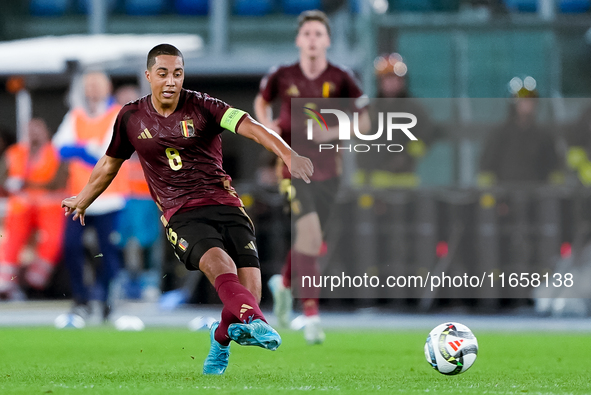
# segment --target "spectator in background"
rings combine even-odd
[[[71,109],[64,118],[53,140],[62,157],[69,160],[70,175],[68,185],[69,194],[76,194],[81,190],[89,179],[93,167],[101,156],[105,153],[111,138],[113,125],[121,106],[115,102],[111,96],[111,82],[103,72],[91,72],[83,75],[84,102],[81,106]],[[116,244],[119,238],[116,232],[117,217],[125,204],[125,198],[128,191],[128,184],[125,172],[121,172],[104,194],[87,209],[87,226],[96,229],[100,249],[94,260],[99,259],[96,278],[97,294],[93,295],[101,302],[102,317],[105,321],[111,312],[111,303],[109,299],[110,286],[121,265],[120,251]],[[83,239],[84,228],[78,221],[67,221],[64,242],[64,261],[69,273],[74,301],[74,306],[72,312],[86,318],[91,314],[89,302],[91,295],[89,289],[85,283],[83,273],[85,258]]]
[[[526,77],[514,90],[513,95],[514,99],[511,105],[509,115],[505,123],[491,131],[482,148],[478,186],[487,187],[502,183],[522,184],[527,183],[562,183],[564,178],[562,162],[558,155],[556,139],[547,128],[537,122],[536,118],[539,94],[535,88],[535,80],[531,77]],[[514,78],[511,85],[518,84]]]
[[[417,163],[427,153],[428,145],[432,142],[434,135],[434,128],[425,110],[419,101],[412,98],[409,92],[407,82],[408,67],[398,52],[377,57],[374,61],[374,66],[378,88],[378,100],[371,106],[370,110],[372,125],[376,128],[379,123],[377,117],[380,112],[385,114],[390,111],[411,113],[417,117],[418,122],[416,126],[412,128],[412,132],[419,140],[411,140],[403,133],[392,134],[393,139],[388,141],[385,134],[373,143],[399,144],[404,147],[403,151],[393,154],[386,152],[382,154],[358,153],[355,158],[359,169],[356,173],[354,183],[358,185],[368,185],[376,189],[393,188],[411,188],[420,185],[420,179],[415,172]]]
[[[64,225],[64,220],[60,203],[64,196],[67,177],[67,168],[50,142],[50,133],[43,119],[35,118],[28,123],[28,141],[12,145],[7,149],[0,163],[0,182],[9,194],[8,206],[5,223],[5,231],[0,241],[0,294],[9,299],[19,299],[23,296],[19,286],[19,271],[21,264],[19,256],[32,234],[36,231],[36,255],[34,260],[27,268],[24,274],[24,284],[41,291],[46,287],[61,256],[61,248]]]
[[[134,153],[122,166],[127,173],[129,182],[129,197],[120,215],[117,228],[120,239],[119,246],[124,250],[125,264],[125,270],[121,278],[122,293],[129,298],[134,299],[140,298],[155,301],[160,295],[159,282],[161,258],[157,256],[160,237],[162,235],[159,218],[161,214],[151,196],[137,153]],[[139,88],[135,85],[124,85],[116,90],[114,96],[118,104],[122,106],[140,98]]]

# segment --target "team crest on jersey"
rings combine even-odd
[[[190,120],[184,120],[180,122],[181,129],[182,135],[186,138],[194,137],[195,135],[195,131],[194,124],[192,119],[188,119]]]
[[[296,85],[294,84],[292,84],[286,91],[286,93],[287,95],[295,97],[300,96],[300,93]]]

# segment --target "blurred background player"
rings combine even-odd
[[[560,184],[564,181],[563,164],[558,153],[558,141],[551,131],[537,121],[538,93],[535,80],[531,77],[526,77],[522,80],[516,76],[510,83],[510,89],[514,99],[509,109],[509,114],[505,123],[490,132],[482,148],[480,167],[480,173],[478,177],[478,184],[482,187],[488,187],[498,184],[542,184],[547,183]]]
[[[84,229],[80,223],[73,221],[67,221],[64,242],[64,262],[69,273],[74,301],[73,312],[85,318],[91,314],[89,300],[96,297],[101,303],[102,318],[106,320],[111,312],[111,302],[109,298],[110,285],[121,266],[121,253],[117,246],[118,237],[116,233],[117,217],[124,206],[128,187],[126,173],[123,171],[105,192],[87,211],[87,225],[96,231],[99,249],[94,256],[93,262],[99,262],[96,275],[96,295],[92,295],[84,280],[85,250],[83,239]],[[80,105],[76,105],[66,114],[53,139],[54,144],[60,149],[60,154],[69,161],[69,174],[68,190],[70,194],[76,194],[82,189],[88,180],[94,165],[106,151],[112,135],[112,130],[117,114],[121,107],[111,96],[112,85],[107,75],[101,72],[88,72],[83,77],[84,100]]]
[[[294,149],[311,158],[315,171],[310,186],[299,180],[290,181],[289,171],[283,166],[281,189],[290,196],[297,195],[296,200],[291,201],[291,212],[295,234],[293,245],[280,275],[273,276],[268,282],[273,294],[274,311],[281,326],[286,327],[289,323],[292,306],[291,285],[293,259],[294,276],[320,276],[317,259],[320,253],[323,240],[323,234],[339,185],[339,168],[336,152],[318,154],[317,144],[337,140],[338,128],[333,125],[326,130],[314,129],[314,144],[299,146],[305,138],[304,122],[301,130],[292,132],[291,98],[360,98],[363,93],[350,72],[327,61],[327,51],[330,46],[330,27],[328,17],[320,10],[302,12],[298,19],[298,29],[295,43],[299,50],[299,62],[274,68],[262,79],[259,92],[254,103],[256,117],[262,124],[278,132]],[[325,336],[320,324],[319,311],[319,288],[305,290],[305,295],[301,295],[305,318],[304,335],[309,344],[323,343]],[[360,117],[360,131],[369,130],[369,118],[364,111]],[[276,100],[280,102],[280,113],[278,119],[272,119],[272,103]],[[292,138],[292,133],[301,133],[297,139]],[[311,107],[318,106],[310,102]]]
[[[380,112],[386,113],[390,111],[405,112],[415,115],[421,121],[411,130],[418,140],[410,140],[402,133],[392,134],[392,140],[387,140],[385,134],[374,143],[399,144],[404,147],[403,151],[392,155],[385,154],[357,153],[356,158],[358,169],[355,175],[354,183],[359,186],[368,185],[375,189],[400,188],[414,188],[420,184],[420,179],[416,171],[417,164],[425,155],[434,138],[435,129],[426,111],[419,101],[411,96],[407,81],[408,68],[401,55],[397,53],[392,53],[379,56],[374,60],[374,67],[377,83],[379,100],[374,101],[370,108],[372,125],[378,125],[377,117]]]
[[[20,279],[19,272],[22,263],[19,256],[33,234],[35,235],[36,253],[34,259],[25,270],[23,284],[38,290],[43,290],[48,284],[54,269],[60,258],[64,224],[64,220],[60,204],[64,196],[67,177],[67,168],[60,158],[58,153],[51,143],[48,127],[42,119],[34,118],[28,124],[27,141],[10,146],[6,151],[0,163],[0,183],[9,194],[8,207],[3,236],[0,240],[0,293],[9,299],[17,299],[23,297],[18,284]]]

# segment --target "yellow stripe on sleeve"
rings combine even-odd
[[[234,108],[229,108],[224,114],[220,123],[220,126],[234,133],[236,133],[235,129],[238,123],[242,117],[247,112]]]

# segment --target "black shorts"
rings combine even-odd
[[[179,260],[184,263],[188,270],[196,270],[201,257],[211,248],[218,247],[226,251],[233,260],[238,268],[245,267],[260,267],[254,230],[252,222],[242,207],[237,207],[218,205],[198,207],[189,211],[174,214],[166,226],[166,234],[169,241],[172,245]]]
[[[292,179],[292,199],[290,204],[291,208],[292,222],[296,221],[303,216],[312,212],[316,212],[319,216],[321,227],[324,232],[334,205],[337,192],[339,187],[340,179],[337,177],[322,181],[313,181],[309,184],[299,179]]]

